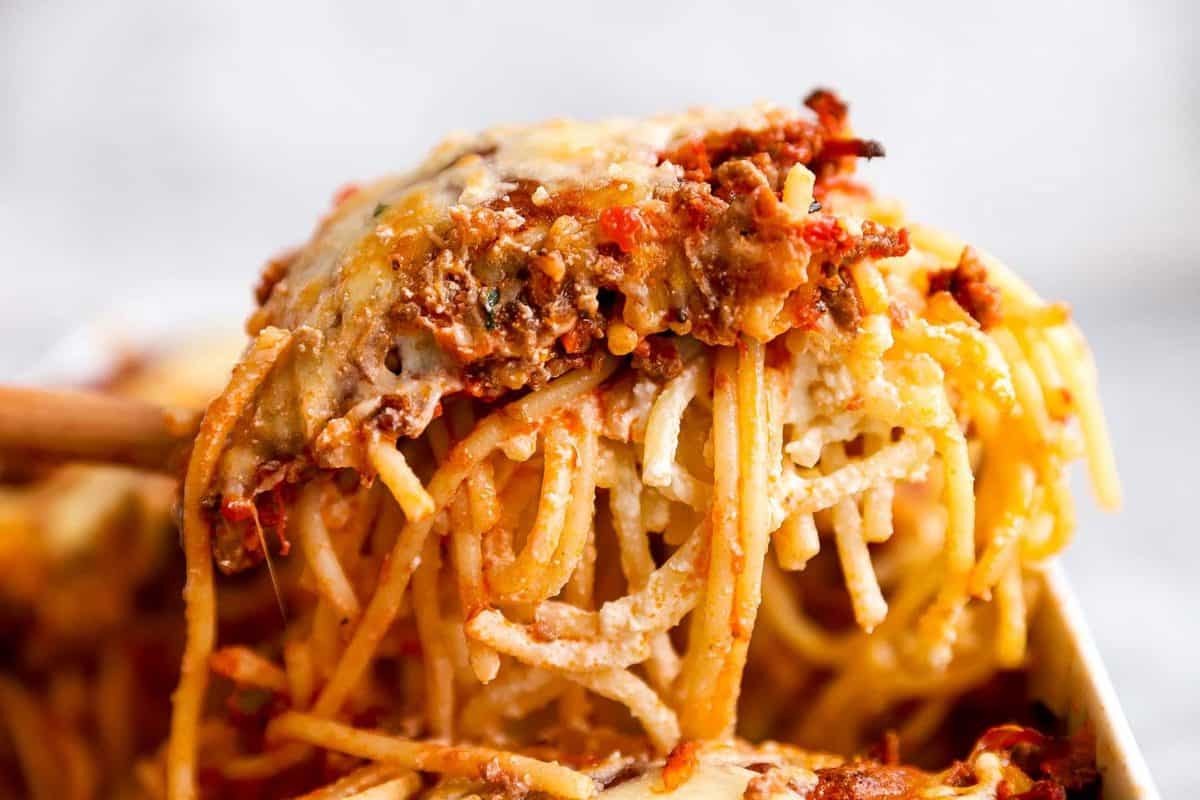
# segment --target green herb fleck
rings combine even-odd
[[[485,293],[483,301],[484,325],[488,331],[494,330],[496,326],[495,314],[494,313],[499,304],[500,296],[499,290],[495,288],[491,288]]]
[[[379,203],[375,206],[372,216],[377,219],[389,206],[387,204]]]

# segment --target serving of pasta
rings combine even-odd
[[[1086,735],[1058,739],[1011,693],[967,734],[978,742],[945,755],[963,697],[999,686],[1027,663],[1027,624],[1038,594],[1031,576],[1068,543],[1075,523],[1067,466],[1084,458],[1100,505],[1115,509],[1121,500],[1089,352],[1065,305],[1045,303],[997,258],[912,221],[853,177],[857,160],[883,156],[880,144],[854,136],[839,98],[818,90],[800,111],[773,106],[595,123],[560,121],[502,128],[445,142],[413,173],[343,190],[308,244],[267,264],[247,344],[224,386],[215,386],[186,461],[178,503],[186,586],[173,628],[181,666],[161,747],[130,727],[132,665],[113,665],[114,638],[66,672],[24,662],[0,686],[17,779],[34,796],[256,797],[359,798],[615,797],[1058,797],[1095,790],[1096,773]],[[93,693],[97,711],[75,713],[75,760],[49,760],[27,737],[39,707],[68,714]],[[35,474],[3,497],[43,526],[71,496],[43,489],[79,466]],[[100,573],[102,593],[125,598],[119,616],[141,631],[137,596],[149,573],[108,543],[122,569]],[[171,529],[161,478],[123,474],[137,494],[154,487],[154,505],[108,527]],[[22,663],[49,621],[23,627]],[[104,741],[88,753],[89,730]]]

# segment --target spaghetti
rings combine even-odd
[[[1085,454],[1100,503],[1114,508],[1119,491],[1084,343],[1062,307],[1048,306],[995,259],[905,220],[849,177],[855,158],[883,152],[849,132],[842,103],[826,92],[809,98],[816,119],[777,108],[596,124],[563,123],[502,129],[444,147],[413,175],[347,193],[308,247],[265,273],[251,346],[205,418],[182,489],[189,631],[161,781],[145,789],[181,800],[234,784],[271,797],[296,784],[323,796],[408,796],[436,780],[440,797],[502,792],[590,798],[623,768],[696,747],[766,753],[734,742],[771,736],[850,755],[892,725],[914,746],[935,734],[954,697],[1023,662],[1030,596],[1023,575],[1064,546],[1073,526],[1066,465]],[[236,573],[286,548],[293,534],[302,558],[275,558],[286,617],[265,622],[242,644],[217,650],[219,568]],[[826,779],[807,755],[791,754],[749,781],[807,791]],[[969,767],[987,796],[1029,783],[983,744]]]

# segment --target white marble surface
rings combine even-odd
[[[1200,740],[1200,590],[1193,576],[1200,549],[1195,511],[1200,381],[1200,227],[1189,217],[1200,198],[1200,62],[1194,53],[1200,6],[1187,2],[1011,2],[989,6],[930,0],[886,4],[611,0],[605,3],[209,3],[8,1],[0,6],[0,379],[21,373],[67,328],[83,319],[165,315],[191,321],[241,315],[249,305],[249,285],[265,256],[302,238],[341,182],[403,168],[447,129],[560,114],[599,116],[705,103],[739,103],[763,97],[793,103],[815,84],[835,86],[850,99],[859,132],[885,141],[890,155],[865,170],[876,185],[905,198],[911,210],[1003,255],[1047,294],[1072,300],[1095,346],[1128,498],[1124,514],[1105,518],[1081,501],[1081,529],[1067,563],[1131,721],[1166,797],[1183,794]]]

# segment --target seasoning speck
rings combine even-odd
[[[500,294],[498,288],[491,288],[485,294],[483,300],[484,326],[489,331],[494,330],[496,326],[496,322],[494,313],[499,304]]]

